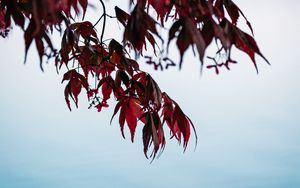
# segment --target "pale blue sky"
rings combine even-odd
[[[263,60],[258,58],[259,76],[256,72],[248,57],[240,53],[234,54],[240,64],[232,66],[232,71],[221,72],[217,77],[211,70],[205,70],[203,75],[199,77],[199,65],[197,59],[187,56],[181,72],[176,69],[161,73],[151,71],[162,89],[168,92],[181,106],[194,122],[199,136],[199,145],[194,153],[193,137],[187,150],[184,154],[173,140],[168,141],[166,149],[161,158],[150,164],[143,155],[141,139],[141,128],[137,129],[136,141],[133,145],[129,139],[122,139],[117,122],[109,125],[112,108],[99,113],[94,110],[87,110],[88,105],[83,98],[80,102],[80,109],[69,112],[64,100],[63,92],[64,86],[60,84],[63,75],[57,75],[53,64],[44,65],[45,73],[40,72],[37,55],[31,50],[27,64],[23,66],[24,47],[22,37],[18,31],[14,31],[7,40],[1,40],[0,45],[1,60],[0,79],[1,92],[0,97],[0,188],[25,188],[108,187],[188,187],[216,188],[229,187],[237,188],[254,187],[288,187],[300,187],[300,115],[300,78],[299,49],[300,39],[299,34],[300,2],[295,0],[281,1],[263,0],[265,1],[235,1],[241,8],[252,23],[259,46],[273,66],[268,66]],[[113,36],[115,32],[108,33]]]

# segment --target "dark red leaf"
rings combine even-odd
[[[119,117],[119,123],[121,131],[122,137],[125,138],[124,132],[124,128],[126,113],[126,106],[125,109],[123,105],[124,105],[122,102],[122,106]]]
[[[136,112],[136,111],[138,107],[138,106],[135,102],[134,100],[129,100],[127,105],[129,105],[126,108],[126,116],[125,118],[130,131],[131,136],[131,140],[133,143],[134,139],[135,131],[137,124],[137,117],[138,119]]]
[[[180,19],[175,22],[173,24],[169,30],[168,45],[168,49],[169,47],[169,45],[171,41],[175,36],[176,32],[178,32],[180,28],[183,24],[183,20],[181,19]]]
[[[186,18],[184,21],[184,25],[183,23],[182,28],[177,38],[177,46],[180,52],[181,57],[179,65],[179,68],[181,68],[183,57],[184,54],[187,49],[190,45],[195,44],[197,48],[197,52],[198,51],[201,64],[203,63],[203,59],[206,47],[206,44],[201,33],[197,28],[195,23],[190,18]]]
[[[222,20],[224,17],[224,11],[223,4],[223,0],[216,0],[215,3],[214,7],[215,13],[216,14],[218,18]]]
[[[130,15],[121,9],[119,7],[115,6],[115,10],[116,16],[119,22],[122,23],[123,26],[126,26],[129,19]]]
[[[69,108],[71,110],[70,106],[70,102],[68,98],[70,96],[74,101],[77,108],[78,106],[78,95],[80,94],[81,90],[82,86],[83,87],[88,91],[88,83],[85,77],[77,72],[75,69],[73,69],[64,74],[64,76],[62,82],[66,81],[64,80],[69,80],[69,82],[66,87],[65,90],[65,98]]]
[[[168,0],[148,0],[148,4],[152,6],[155,10],[157,13],[158,19],[160,19],[161,25],[164,26],[164,22],[166,22],[163,20],[168,18],[167,14],[168,15],[170,12],[172,7],[172,3]]]
[[[236,47],[247,54],[248,54],[255,66],[257,73],[258,71],[255,59],[255,54],[257,54],[260,56],[269,64],[268,60],[266,59],[260,51],[257,44],[253,37],[252,37],[227,21],[226,23],[227,27],[227,32],[230,33],[231,37],[231,39]]]
[[[68,84],[65,88],[64,93],[65,96],[65,100],[70,111],[71,111],[70,100],[69,101],[69,96],[71,92],[70,85]]]
[[[83,15],[82,20],[84,20],[85,15],[88,3],[87,0],[79,0],[79,4],[80,4],[83,10]]]
[[[114,117],[118,112],[121,106],[122,106],[122,102],[124,101],[119,101],[116,105],[114,111],[114,112],[111,118],[110,123],[111,124]]]
[[[232,24],[235,25],[236,25],[237,21],[239,17],[239,9],[235,3],[234,4],[232,0],[225,0],[223,1],[226,9],[232,21]]]
[[[149,113],[147,113],[146,116],[146,122],[144,126],[142,132],[143,130],[143,141],[144,149],[144,153],[147,159],[148,157],[147,152],[150,145],[152,134],[152,125]]]
[[[131,43],[135,50],[136,50],[141,53],[143,48],[146,44],[145,38],[146,40],[147,36],[149,39],[149,32],[150,32],[158,36],[159,36],[156,29],[156,23],[151,16],[147,14],[144,10],[144,8],[141,2],[139,1],[135,7],[129,18],[127,25],[125,26],[124,39],[127,41]],[[151,37],[150,38],[151,42],[149,43],[154,44]]]
[[[42,40],[41,39],[37,39],[35,40],[36,48],[37,48],[40,60],[40,67],[43,72],[42,62],[43,63],[42,59],[44,54],[44,45]]]

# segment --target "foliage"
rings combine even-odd
[[[63,65],[69,70],[64,74],[62,82],[67,82],[64,93],[67,106],[71,110],[70,98],[78,107],[78,96],[84,89],[90,102],[90,107],[94,107],[99,111],[109,106],[108,101],[112,96],[117,101],[112,118],[119,113],[118,118],[123,138],[125,122],[129,129],[132,142],[134,139],[135,131],[139,121],[143,126],[142,131],[145,157],[148,157],[148,149],[153,148],[150,157],[154,159],[158,152],[164,149],[166,142],[164,131],[165,123],[170,130],[171,138],[175,138],[186,150],[192,129],[197,137],[193,123],[183,112],[177,103],[161,90],[150,74],[140,70],[139,65],[136,60],[130,57],[127,50],[132,49],[137,53],[143,56],[143,50],[147,51],[147,43],[153,47],[154,56],[144,56],[149,64],[153,64],[155,69],[166,69],[171,66],[175,66],[174,60],[169,57],[168,50],[172,40],[175,40],[180,54],[179,69],[184,61],[184,54],[190,46],[197,52],[202,69],[204,62],[205,52],[214,40],[218,47],[215,57],[207,57],[215,64],[207,65],[208,69],[213,68],[218,75],[220,68],[224,67],[229,70],[231,64],[237,62],[231,58],[231,50],[233,46],[249,55],[257,70],[255,54],[260,56],[268,62],[260,51],[253,37],[237,27],[237,21],[240,16],[244,18],[252,34],[253,32],[251,25],[237,5],[231,0],[138,0],[129,2],[132,8],[130,14],[116,6],[115,11],[115,16],[111,16],[106,13],[106,7],[103,1],[99,0],[103,11],[95,25],[88,21],[77,21],[75,19],[81,12],[83,20],[88,6],[88,0],[0,0],[0,35],[5,38],[14,25],[18,26],[24,31],[25,49],[25,62],[29,47],[34,42],[39,55],[41,69],[44,61],[54,58],[58,71]],[[105,27],[107,18],[117,19],[124,27],[123,41],[119,42],[114,39],[104,40]],[[61,46],[58,51],[52,43],[50,36],[54,30],[62,33]],[[164,28],[168,30],[168,37],[166,45],[157,28]],[[99,37],[95,28],[101,21],[102,29]],[[157,17],[155,18],[149,14],[155,10]],[[171,23],[170,27],[166,27],[167,23]],[[158,55],[156,47],[160,50]]]

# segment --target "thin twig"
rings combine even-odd
[[[101,20],[104,16],[104,15],[103,13],[93,26],[94,29],[95,27]]]
[[[102,6],[103,10],[103,15],[101,17],[103,16],[103,24],[101,36],[100,41],[102,45],[104,33],[106,24],[106,15],[107,17],[106,12],[105,3],[104,5],[103,0],[99,0]]]

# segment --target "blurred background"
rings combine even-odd
[[[0,80],[0,188],[29,188],[103,187],[201,187],[205,188],[240,187],[300,187],[300,119],[299,48],[300,40],[299,33],[300,1],[292,0],[285,1],[257,0],[249,1],[235,0],[236,4],[241,8],[253,26],[255,37],[262,52],[273,65],[267,65],[262,58],[257,57],[259,75],[247,55],[234,51],[233,57],[240,63],[232,66],[230,71],[221,70],[219,76],[212,70],[205,69],[201,76],[199,71],[200,65],[197,59],[187,53],[181,72],[176,68],[161,72],[157,72],[147,65],[142,65],[156,79],[162,90],[168,92],[181,106],[184,112],[194,121],[199,138],[197,148],[194,152],[194,137],[192,137],[186,152],[173,140],[167,140],[166,149],[160,158],[152,163],[144,157],[141,136],[141,127],[137,128],[135,143],[130,142],[128,129],[126,132],[127,139],[122,139],[117,120],[110,126],[109,121],[114,109],[110,108],[99,113],[94,109],[89,109],[84,95],[79,102],[80,108],[70,112],[65,104],[63,92],[65,84],[60,84],[63,71],[58,76],[52,61],[44,65],[45,72],[40,71],[38,57],[35,51],[35,46],[31,47],[26,65],[23,64],[24,52],[24,44],[23,37],[19,29],[15,28],[6,39],[1,39],[0,48],[1,59]],[[108,33],[106,37],[121,36],[121,28],[114,19],[108,22]],[[97,20],[100,10],[90,10],[88,15],[91,20]],[[239,22],[245,30],[249,31],[244,25],[244,21],[241,17]],[[113,15],[113,6],[109,6],[108,11]],[[174,56],[178,56],[178,51],[173,50]],[[118,6],[127,7],[127,3]],[[109,2],[115,6],[115,1]],[[98,6],[97,1],[93,3]]]

